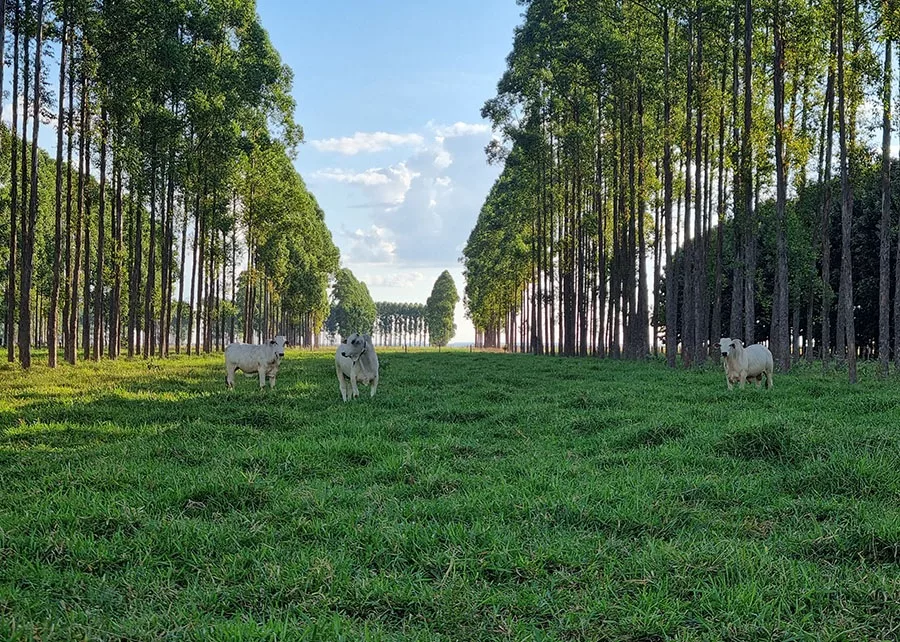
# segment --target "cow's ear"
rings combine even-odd
[[[269,344],[272,345],[276,345],[276,342],[274,340],[270,340]]]
[[[346,344],[347,343],[347,339],[348,338],[344,337],[341,342],[342,344]]]

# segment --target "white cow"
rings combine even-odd
[[[359,394],[357,383],[362,383],[370,386],[370,398],[375,396],[379,379],[379,365],[376,352],[369,336],[354,333],[342,340],[336,351],[336,373],[339,383],[342,398],[345,402],[351,398],[358,398]]]
[[[721,354],[723,358],[723,367],[727,377],[728,375],[728,363],[727,358],[732,340],[733,339],[722,337],[719,342]],[[737,374],[733,377],[729,378],[730,383],[735,383],[738,381]],[[761,374],[756,378],[759,382],[761,379]]]
[[[258,345],[241,343],[232,343],[225,348],[226,376],[226,381],[228,389],[233,389],[235,370],[241,370],[247,377],[258,373],[260,389],[265,387],[266,378],[268,375],[270,387],[274,390],[280,362],[284,355],[285,348],[288,344],[286,337],[279,335],[267,343]]]
[[[729,349],[725,361],[726,382],[730,391],[733,387],[733,382],[739,382],[742,389],[748,378],[757,380],[757,386],[761,385],[762,376],[766,375],[766,389],[773,387],[773,378],[774,363],[772,355],[768,348],[760,344],[755,344],[745,348],[741,340],[737,339],[732,339],[729,345]]]

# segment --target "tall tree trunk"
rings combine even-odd
[[[851,240],[853,201],[853,194],[849,176],[848,158],[849,154],[848,137],[848,119],[845,106],[846,93],[844,67],[844,0],[838,0],[838,41],[837,45],[838,57],[837,65],[838,83],[838,110],[841,165],[842,237],[841,274],[839,292],[839,313],[842,317],[847,359],[849,383],[857,382],[855,327],[853,312],[853,294]]]
[[[724,247],[725,201],[725,167],[724,163],[725,143],[725,125],[726,121],[725,104],[727,73],[727,63],[723,63],[721,85],[721,101],[719,114],[718,151],[716,226],[716,251],[714,297],[712,313],[710,337],[710,349],[718,363],[721,353],[713,348],[722,334],[722,303],[724,283],[723,260]]]
[[[74,87],[75,77],[74,52],[74,31],[70,24],[68,43],[70,63],[68,67],[68,109],[66,125],[67,131],[66,153],[67,157],[66,172],[66,274],[65,278],[66,290],[62,319],[65,338],[65,357],[68,362],[74,364],[76,353],[76,330],[72,327],[71,320],[73,303],[77,297],[77,288],[74,284],[79,263],[77,253],[73,257],[72,248],[72,185],[73,163],[74,109]]]
[[[13,74],[12,97],[11,145],[10,184],[10,226],[8,280],[7,285],[7,303],[6,334],[7,358],[10,363],[15,362],[15,345],[16,341],[14,332],[16,320],[16,263],[18,240],[17,226],[18,208],[18,162],[17,153],[18,147],[14,135],[17,130],[18,120],[18,102],[17,95],[19,84],[19,46],[21,26],[21,15],[18,1],[15,5],[15,19],[13,33]]]
[[[892,43],[888,35],[885,45],[883,99],[882,139],[881,216],[880,228],[879,277],[879,324],[878,347],[879,370],[882,377],[886,377],[889,372],[890,344],[890,252],[891,230],[891,181],[890,166],[892,71]]]
[[[756,235],[757,222],[754,207],[751,140],[752,136],[752,53],[753,17],[752,0],[745,0],[744,21],[744,127],[741,145],[742,188],[744,197],[744,208],[743,215],[745,224],[744,245],[745,266],[744,283],[744,343],[749,345],[755,342],[755,291],[757,242]]]
[[[108,125],[106,107],[102,104],[101,109],[100,136],[99,196],[98,205],[97,268],[94,291],[93,349],[92,354],[94,361],[100,361],[104,346],[103,333],[103,293],[104,285],[103,274],[105,262],[105,234],[107,154]]]
[[[663,13],[664,68],[664,151],[663,161],[664,189],[665,248],[666,264],[666,345],[665,345],[667,364],[670,368],[676,367],[677,342],[677,274],[672,245],[673,227],[672,213],[673,187],[671,129],[670,64],[669,8],[664,8]]]
[[[836,34],[832,31],[825,99],[825,117],[823,134],[824,146],[824,173],[823,178],[824,190],[821,213],[821,282],[822,294],[821,315],[822,321],[820,354],[824,366],[829,361],[832,350],[831,331],[831,305],[834,294],[831,285],[831,231],[832,209],[832,168],[834,121]]]
[[[121,351],[121,278],[123,258],[123,186],[122,167],[118,159],[114,158],[113,168],[115,187],[114,191],[115,195],[113,218],[113,235],[115,246],[115,253],[113,265],[113,286],[111,294],[109,325],[109,357],[113,359],[117,358]]]
[[[184,289],[184,270],[186,249],[188,220],[188,199],[186,194],[183,200],[183,207],[182,232],[180,257],[179,278],[179,291],[177,303],[175,331],[175,348],[176,354],[180,354],[181,350],[182,328],[182,320]]]
[[[693,185],[692,176],[693,163],[692,134],[694,67],[693,36],[693,14],[688,12],[688,25],[687,66],[685,117],[686,124],[684,137],[685,177],[684,200],[684,245],[682,250],[684,270],[683,286],[682,327],[682,359],[685,367],[692,367],[695,354],[694,319],[695,310],[694,301],[694,288],[695,284],[694,271],[697,267],[695,255],[696,246],[699,242],[699,238],[691,239],[691,210]],[[699,171],[700,150],[696,149],[697,166]]]
[[[649,319],[649,303],[648,282],[646,270],[646,257],[647,251],[645,235],[645,223],[647,203],[645,193],[645,165],[643,88],[639,84],[637,97],[638,119],[638,196],[639,200],[637,225],[638,239],[638,256],[637,267],[638,273],[637,316],[635,324],[637,353],[635,356],[640,359],[647,358],[650,349],[648,337]]]
[[[87,292],[89,277],[87,269],[89,263],[89,249],[87,220],[85,216],[85,190],[89,166],[89,141],[90,137],[87,114],[88,109],[86,76],[82,72],[80,84],[79,145],[77,199],[76,248],[73,260],[71,316],[69,320],[70,332],[72,336],[71,361],[73,365],[77,362],[77,344],[79,305],[79,281],[82,245],[82,234],[85,240],[84,277],[84,287]],[[84,320],[84,326],[87,327],[87,316]]]
[[[57,325],[60,278],[62,223],[62,187],[63,157],[63,131],[65,124],[65,116],[64,105],[67,57],[68,11],[67,6],[63,12],[63,18],[61,34],[58,106],[57,134],[56,172],[55,195],[55,232],[50,305],[48,324],[48,364],[52,368],[57,366]],[[0,51],[2,51],[2,35],[0,35]],[[5,0],[0,4],[5,6]]]
[[[37,29],[35,49],[35,76],[33,98],[33,114],[31,152],[31,179],[27,228],[23,225],[23,245],[20,290],[20,322],[19,345],[20,361],[23,368],[29,368],[31,364],[31,344],[29,332],[31,318],[30,295],[32,287],[35,234],[37,219],[38,191],[38,138],[40,121],[41,85],[41,69],[43,38],[43,0],[38,0],[37,13]]]
[[[775,126],[776,204],[776,242],[777,262],[772,318],[775,331],[770,341],[774,349],[775,358],[782,372],[788,371],[791,363],[790,352],[788,258],[786,232],[787,179],[784,146],[784,69],[785,61],[784,50],[785,46],[782,30],[781,1],[776,0],[775,4],[773,32],[774,40],[774,92]]]
[[[739,107],[739,84],[741,28],[741,0],[736,0],[734,7],[734,26],[732,54],[732,90],[731,94],[732,144],[732,202],[734,214],[733,237],[734,262],[732,272],[732,293],[729,330],[729,338],[737,338],[743,336],[744,298],[743,293],[746,268],[745,244],[743,239],[744,233],[743,190],[742,177],[743,169],[740,164],[741,121]]]
[[[131,267],[129,297],[129,357],[142,353],[141,344],[141,293],[143,266],[143,185],[139,184],[137,191],[139,195],[135,204],[135,186],[130,183],[129,196],[129,207],[134,228],[133,258]]]
[[[693,328],[691,332],[694,352],[692,362],[698,365],[705,363],[707,352],[702,342],[707,335],[706,326],[707,315],[705,302],[708,274],[705,248],[707,243],[704,231],[702,168],[704,99],[702,82],[704,78],[703,62],[702,5],[698,1],[696,12],[696,88],[695,165],[696,169],[695,184],[695,203],[693,255],[694,265],[692,271],[693,282],[692,287],[692,306]]]
[[[156,274],[156,242],[157,168],[155,158],[151,161],[149,201],[150,205],[149,221],[150,225],[149,232],[148,265],[148,271],[145,290],[144,311],[145,340],[143,350],[143,357],[147,359],[155,355],[156,338],[155,333],[154,300],[156,288],[155,278]]]

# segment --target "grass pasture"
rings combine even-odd
[[[774,390],[726,390],[722,369],[671,372],[661,364],[455,352],[384,352],[378,397],[342,404],[330,354],[289,351],[275,392],[259,393],[256,379],[239,379],[233,392],[225,391],[222,357],[164,360],[153,370],[140,361],[21,371],[0,365],[0,639],[617,640],[895,640],[900,635],[900,383],[867,377],[854,388],[816,368],[776,377]]]

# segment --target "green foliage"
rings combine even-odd
[[[379,395],[368,404],[341,404],[330,351],[288,351],[275,393],[224,389],[222,357],[173,358],[152,369],[136,361],[21,371],[0,365],[0,528],[2,547],[0,639],[100,638],[473,640],[520,639],[678,640],[884,640],[892,638],[899,609],[891,591],[900,581],[900,490],[896,383],[867,377],[854,389],[814,367],[777,378],[774,390],[727,391],[721,368],[670,372],[662,364],[542,358],[522,355],[379,351],[384,370]]]
[[[452,277],[448,271],[444,270],[435,281],[432,291],[426,302],[426,316],[431,344],[440,347],[446,346],[455,334],[456,328],[454,321],[454,314],[456,305],[460,299]]]
[[[344,337],[348,336],[353,333],[371,334],[377,315],[377,310],[374,302],[365,283],[359,282],[348,268],[342,268],[337,271],[332,292],[331,312],[326,324],[326,329],[332,334],[336,333]]]

